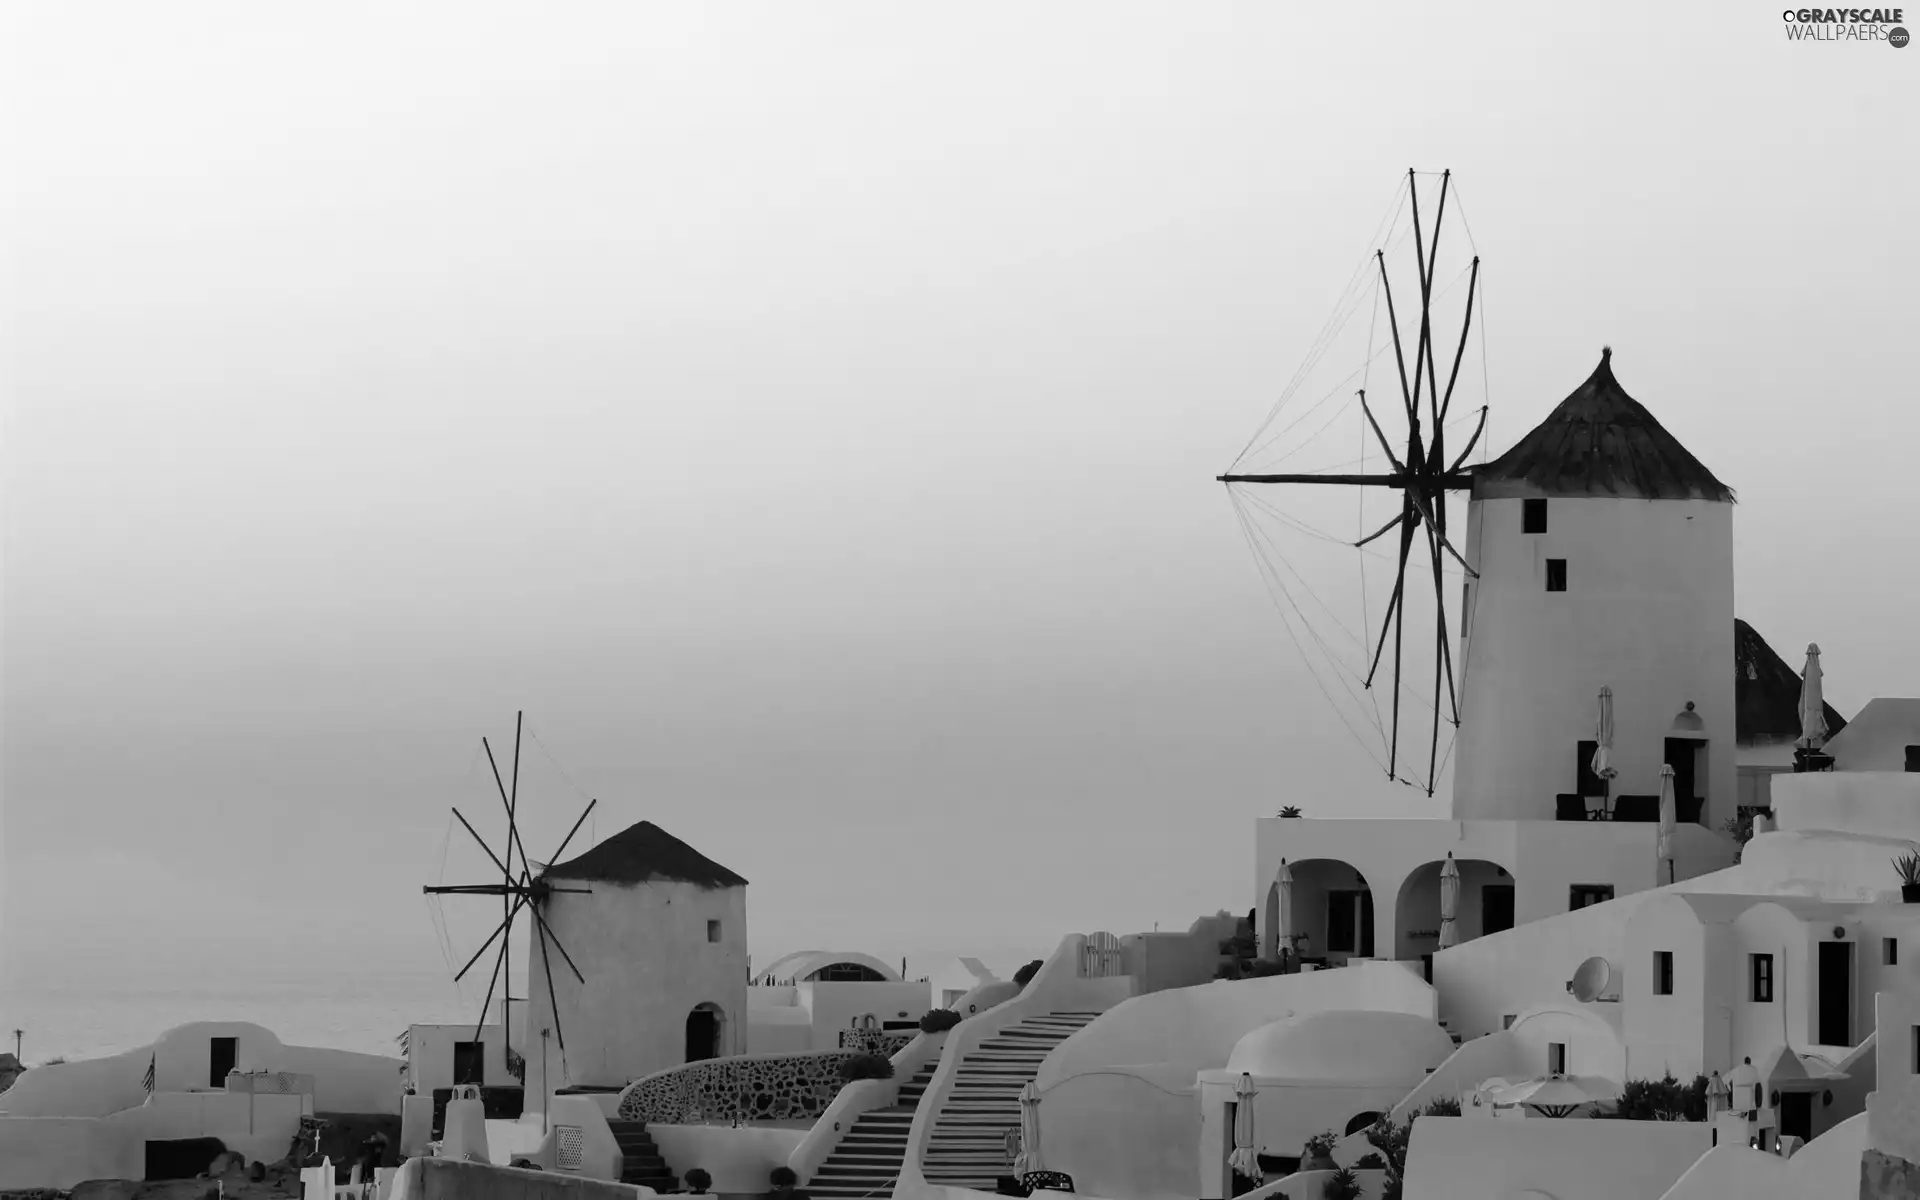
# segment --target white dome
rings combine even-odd
[[[1320,1012],[1285,1018],[1252,1030],[1237,1042],[1227,1062],[1228,1071],[1248,1073],[1258,1078],[1360,1085],[1414,1083],[1445,1060],[1456,1049],[1448,1033],[1432,1019],[1399,1012],[1348,1010]]]

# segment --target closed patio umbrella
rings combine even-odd
[[[1258,1180],[1262,1179],[1255,1142],[1255,1105],[1257,1091],[1250,1074],[1243,1072],[1236,1089],[1235,1147],[1228,1160],[1232,1170],[1249,1179]]]
[[[1669,763],[1662,766],[1657,837],[1657,858],[1666,863],[1669,869],[1669,883],[1675,883],[1674,843],[1677,826],[1677,808],[1675,794],[1675,771]]]
[[[1590,763],[1592,773],[1607,783],[1610,792],[1611,780],[1617,776],[1617,771],[1611,764],[1611,754],[1614,738],[1614,715],[1613,696],[1610,686],[1603,686],[1599,694],[1599,713],[1596,734],[1596,749]]]
[[[1015,1176],[1022,1176],[1030,1171],[1041,1170],[1039,1113],[1040,1093],[1036,1082],[1029,1080],[1023,1087],[1020,1094],[1021,1115],[1020,1150],[1014,1161],[1013,1169]]]
[[[1824,714],[1823,679],[1819,646],[1809,643],[1799,706],[1802,744],[1809,750],[1819,750],[1828,735],[1828,729]]]
[[[1440,927],[1438,945],[1442,949],[1458,945],[1457,911],[1460,888],[1459,869],[1450,851],[1440,872]]]

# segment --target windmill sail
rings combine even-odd
[[[1220,479],[1306,676],[1354,741],[1389,777],[1433,793],[1448,764],[1464,662],[1458,640],[1462,583],[1471,576],[1462,521],[1471,467],[1486,446],[1485,281],[1450,174],[1423,177],[1411,170],[1303,362],[1265,420]]]

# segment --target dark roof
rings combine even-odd
[[[607,839],[572,860],[549,867],[543,874],[552,878],[625,884],[637,884],[652,881],[681,881],[712,889],[747,886],[747,880],[703,855],[651,822],[643,821]]]
[[[1474,469],[1473,497],[1609,495],[1655,499],[1702,499],[1731,502],[1734,494],[1619,385],[1610,366],[1610,348],[1605,348],[1595,371],[1542,422],[1502,456]]]
[[[1743,620],[1735,619],[1736,715],[1736,742],[1742,745],[1798,739],[1801,733],[1799,706],[1803,678],[1799,671],[1785,661]],[[1848,723],[1830,703],[1823,704],[1829,739],[1839,733]]]

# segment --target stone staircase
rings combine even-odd
[[[644,1122],[613,1120],[609,1119],[608,1124],[623,1156],[621,1182],[648,1187],[662,1193],[678,1191],[679,1181],[667,1167],[655,1144],[648,1133]]]
[[[1012,1171],[1006,1153],[1006,1132],[1021,1128],[1020,1091],[1035,1076],[1043,1060],[1058,1045],[1101,1014],[1092,1011],[1058,1012],[1027,1018],[981,1041],[958,1065],[952,1087],[934,1122],[921,1168],[928,1183],[994,1192],[999,1177]]]
[[[898,1088],[898,1102],[892,1107],[861,1112],[803,1189],[811,1196],[844,1200],[892,1195],[904,1157],[913,1117],[939,1063],[937,1055]]]

